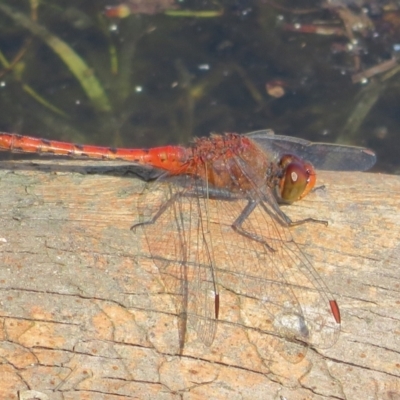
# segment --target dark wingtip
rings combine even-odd
[[[219,320],[218,319],[219,315],[220,297],[219,294],[216,294],[215,297],[215,319]]]
[[[341,319],[340,310],[338,305],[336,301],[337,300],[330,300],[329,302],[332,314],[333,314],[335,321],[339,324],[341,323]]]

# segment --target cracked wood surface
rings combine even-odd
[[[224,313],[233,312],[241,303],[228,291],[221,293],[221,321],[214,342],[209,348],[199,342],[191,329],[182,357],[177,355],[178,329],[172,299],[166,294],[156,267],[145,257],[138,257],[138,243],[130,230],[135,214],[136,199],[144,184],[139,179],[68,172],[72,163],[60,161],[55,169],[51,162],[40,162],[38,168],[29,163],[3,163],[0,172],[0,356],[0,399],[17,399],[29,390],[35,390],[50,399],[209,399],[375,399],[392,400],[400,398],[400,213],[400,177],[362,173],[319,173],[318,185],[325,185],[297,204],[284,209],[293,220],[311,217],[328,220],[329,227],[309,223],[292,229],[295,241],[304,246],[316,269],[335,295],[342,311],[342,330],[338,342],[331,348],[324,350],[310,348],[302,361],[293,365],[272,350],[267,360],[257,343],[248,341],[244,329],[224,323]]]

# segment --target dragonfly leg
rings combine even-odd
[[[305,223],[317,223],[325,225],[323,226],[328,226],[328,221],[311,218],[308,218],[304,219],[296,221],[291,221],[289,225],[291,227],[301,225]]]
[[[134,231],[136,228],[140,226],[154,224],[163,213],[175,202],[177,198],[181,196],[180,192],[173,194],[167,201],[162,204],[157,212],[152,218],[147,221],[137,223],[131,226],[130,230]]]
[[[232,228],[239,234],[245,237],[258,242],[265,246],[269,250],[274,252],[275,250],[265,241],[263,237],[247,231],[242,227],[243,222],[247,219],[257,206],[261,202],[253,200],[249,200],[247,204],[239,216],[232,225]]]
[[[285,225],[289,227],[295,226],[310,222],[315,223],[320,223],[326,226],[329,225],[327,221],[320,220],[312,218],[308,218],[301,220],[297,221],[293,221],[280,209],[278,205],[274,206],[274,210],[276,211],[278,216],[271,214],[271,212],[262,201],[249,200],[247,204],[239,216],[232,225],[232,227],[237,233],[250,239],[258,242],[264,245],[267,249],[271,251],[275,251],[275,249],[268,244],[264,238],[254,233],[246,231],[242,226],[244,222],[250,215],[258,205],[261,205],[264,210],[269,214],[273,216],[278,222]]]
[[[199,197],[203,198],[207,197],[216,199],[235,200],[237,197],[234,196],[229,192],[225,190],[214,188],[210,188],[206,191],[202,190],[200,192],[199,188],[195,188],[182,192],[178,192],[174,194],[164,203],[160,207],[156,214],[152,218],[147,221],[137,223],[131,226],[130,230],[134,230],[140,226],[154,224],[161,215],[174,203],[177,198],[182,196],[189,197]]]
[[[300,220],[296,221],[292,221],[281,209],[277,203],[273,204],[273,209],[276,213],[278,215],[279,219],[274,215],[273,215],[275,219],[277,219],[279,223],[284,224],[289,227],[291,227],[301,225],[305,223],[317,223],[322,224],[326,226],[328,225],[328,221],[311,218],[307,218]],[[268,213],[270,213],[270,212],[263,202],[259,202],[264,210]]]

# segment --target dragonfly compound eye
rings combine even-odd
[[[307,195],[314,186],[316,181],[316,175],[313,166],[309,163],[304,161],[297,157],[288,154],[281,159],[281,165],[284,169],[284,173],[279,184],[279,192],[282,200],[288,204],[301,199]]]

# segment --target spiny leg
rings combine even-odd
[[[147,225],[154,224],[162,215],[168,208],[172,206],[172,205],[176,200],[178,198],[182,195],[180,192],[177,192],[161,205],[158,211],[148,221],[140,222],[137,223],[131,226],[130,230],[134,231],[137,227]]]
[[[258,204],[263,203],[255,200],[249,200],[247,204],[240,214],[238,218],[234,222],[231,227],[239,234],[245,237],[260,243],[266,247],[269,251],[276,252],[264,239],[264,238],[254,233],[248,232],[241,226],[254,210]]]

